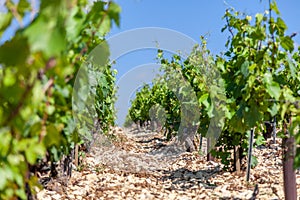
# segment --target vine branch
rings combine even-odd
[[[234,37],[234,34],[232,28],[229,24],[229,20],[227,15],[226,17],[226,21],[228,29],[228,30],[231,34],[232,37]]]
[[[6,0],[6,5],[9,10],[13,15],[16,19],[22,29],[24,27],[23,22],[21,15],[17,12],[17,8],[16,7],[10,0]]]
[[[273,45],[271,57],[271,70],[273,70],[275,66],[275,55],[276,49],[275,42],[276,44],[275,38],[273,24],[272,19],[272,15],[271,0],[269,0],[269,24],[271,33],[271,37]]]

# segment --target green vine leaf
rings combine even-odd
[[[292,39],[288,36],[285,36],[280,38],[280,43],[283,48],[288,51],[291,52],[294,50],[294,43]]]
[[[0,48],[0,63],[1,63],[7,66],[23,65],[26,61],[28,57],[30,52],[29,49],[29,43],[28,45],[27,40],[25,37],[17,36],[11,40],[4,43],[4,45],[1,45]]]
[[[12,13],[8,12],[9,13],[0,13],[0,38],[4,32],[11,23],[12,19],[13,19],[13,17]]]
[[[280,15],[280,14],[276,1],[272,1],[270,5],[271,10],[276,11],[274,12],[278,15]]]
[[[266,90],[271,97],[275,98],[275,100],[278,100],[281,94],[281,89],[278,83],[274,82],[270,82],[272,83],[266,85]]]

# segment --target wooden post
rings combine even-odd
[[[210,151],[212,150],[211,147],[211,138],[208,137],[207,140],[207,161],[214,161],[215,160],[213,156],[211,155]]]
[[[78,166],[78,144],[75,144],[75,150],[74,155],[75,153],[74,157],[76,169]]]
[[[240,148],[242,148],[238,145],[239,146],[235,146],[234,149],[234,161],[235,171],[238,173],[240,173],[241,168],[240,157]]]
[[[251,164],[252,154],[253,143],[254,133],[254,129],[251,129],[249,140],[248,156],[247,169],[247,174],[246,181],[249,181],[250,177]]]
[[[201,133],[200,135],[199,148],[200,151],[202,151],[202,149],[203,137]]]
[[[295,139],[293,135],[289,133],[288,128],[288,122],[284,121],[284,126],[283,124],[284,132],[285,136],[282,141],[283,155],[283,169],[284,189],[285,199],[291,200],[295,200],[297,199],[296,178],[295,170],[294,170],[293,166],[295,155]],[[289,124],[291,124],[290,120],[289,119],[285,119],[285,120],[289,120]]]
[[[276,144],[276,116],[274,116],[273,123],[273,143]]]

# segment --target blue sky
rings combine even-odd
[[[233,7],[237,10],[245,12],[250,15],[254,15],[258,12],[264,12],[264,10],[268,9],[268,0],[229,0],[225,1],[221,0],[213,0],[209,1],[199,0],[188,0],[184,1],[170,0],[115,0],[122,7],[121,20],[121,27],[119,28],[114,27],[110,35],[112,35],[126,30],[148,26],[161,27],[172,29],[183,33],[198,41],[200,35],[206,35],[208,40],[208,47],[212,52],[216,54],[223,50],[228,33],[221,33],[221,29],[224,25],[225,21],[221,19],[229,5]],[[298,36],[295,38],[299,44],[300,42],[300,11],[299,13],[300,4],[300,0],[279,0],[277,3],[282,16],[289,28],[288,32],[299,32]]]
[[[201,35],[205,36],[207,40],[207,45],[213,54],[218,54],[225,50],[225,45],[229,32],[220,33],[225,21],[221,19],[227,8],[232,7],[239,11],[242,11],[253,16],[259,12],[264,12],[268,7],[268,0],[229,0],[225,1],[221,0],[188,0],[184,1],[174,0],[114,0],[122,7],[121,18],[121,25],[118,29],[115,25],[112,30],[108,35],[107,38],[113,37],[115,35],[133,29],[147,27],[158,27],[165,28],[177,31],[186,35],[198,42]],[[158,67],[153,65],[155,62],[156,50],[148,50],[135,51],[122,56],[116,61],[117,65],[115,67],[119,72],[117,79],[122,81],[122,87],[131,88],[133,84],[141,85],[144,82],[149,82],[142,70],[138,70],[138,66],[145,66],[148,62],[153,68],[157,69]],[[300,4],[300,0],[278,0],[277,3],[282,17],[285,21],[288,27],[288,33],[298,32],[298,35],[294,38],[297,44],[300,44],[300,11],[299,13]],[[124,108],[128,107],[130,98],[135,91],[127,91],[126,95],[131,94],[127,102],[122,102],[122,119],[125,115]],[[17,25],[16,22],[12,28],[0,40],[2,42],[8,39]],[[133,73],[136,68],[138,73]],[[0,0],[0,5],[4,1]],[[145,73],[150,71],[144,70]],[[121,96],[126,94],[119,94]]]
[[[225,43],[229,32],[221,33],[221,29],[224,25],[225,21],[221,19],[226,9],[231,6],[237,10],[246,12],[250,15],[254,15],[258,12],[264,12],[264,10],[268,9],[268,0],[213,0],[209,1],[199,0],[188,0],[184,1],[174,0],[114,0],[122,7],[121,18],[121,24],[120,28],[114,26],[111,32],[109,33],[108,38],[118,33],[136,28],[149,27],[159,27],[171,29],[183,33],[199,42],[199,38],[201,35],[205,35],[207,39],[209,49],[215,54],[217,54],[225,50]],[[299,45],[300,43],[300,11],[299,13],[300,4],[300,0],[278,0],[277,3],[282,16],[289,28],[288,33],[298,32],[298,35],[294,38]],[[16,21],[7,33],[0,39],[2,42],[8,39],[13,31],[17,26]],[[147,55],[141,55],[138,56],[140,60],[147,57]],[[6,0],[0,0],[0,13],[2,11],[1,4]]]
[[[121,24],[120,28],[114,26],[108,38],[127,30],[145,27],[159,27],[171,29],[185,34],[200,43],[200,36],[203,35],[207,40],[207,45],[213,54],[218,54],[225,50],[225,45],[229,32],[220,32],[226,22],[222,18],[227,8],[232,7],[236,10],[244,12],[252,16],[259,12],[262,13],[268,9],[268,0],[226,0],[228,1],[218,0],[205,1],[203,0],[188,0],[184,1],[170,0],[115,0],[122,7],[121,18]],[[116,67],[119,71],[118,80],[122,79],[121,87],[129,89],[129,86],[141,84],[148,81],[139,78],[145,75],[138,69],[135,74],[131,71],[136,67],[150,62],[149,66],[152,66],[155,61],[156,50],[146,50],[133,52],[118,58]],[[288,27],[288,33],[298,32],[298,35],[294,38],[296,43],[300,44],[300,11],[299,13],[300,4],[299,0],[281,0],[277,2],[282,17],[285,21]],[[122,108],[117,107],[119,111],[119,122],[122,123],[125,116],[125,107],[127,108],[129,104],[129,100],[132,95],[125,102],[121,102]],[[128,95],[128,91],[127,93],[119,93],[119,98]],[[143,71],[149,74],[149,71]],[[129,93],[133,93],[135,91],[130,91]]]

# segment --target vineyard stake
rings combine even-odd
[[[75,150],[74,155],[75,153],[74,158],[75,156],[74,160],[75,158],[75,164],[77,170],[78,164],[78,159],[79,161],[78,156],[78,151],[79,147],[78,149],[78,144],[75,144]]]
[[[248,182],[250,178],[251,161],[252,155],[253,141],[254,133],[254,129],[251,129],[249,140],[248,156],[247,167],[247,174],[246,181]]]
[[[207,137],[207,161],[214,161],[215,160],[213,156],[212,156],[210,152],[211,148],[211,138],[209,137]]]
[[[273,143],[276,144],[276,116],[274,116],[273,123]]]
[[[293,165],[295,157],[295,139],[292,132],[291,134],[288,129],[288,126],[291,126],[292,122],[292,121],[291,117],[287,116],[286,116],[284,121],[283,122],[284,138],[282,139],[283,161],[283,171],[284,189],[285,199],[292,200],[296,200],[297,198],[296,177],[295,168],[294,170]]]
[[[203,138],[201,133],[200,135],[199,148],[200,151],[202,151],[202,142]]]

